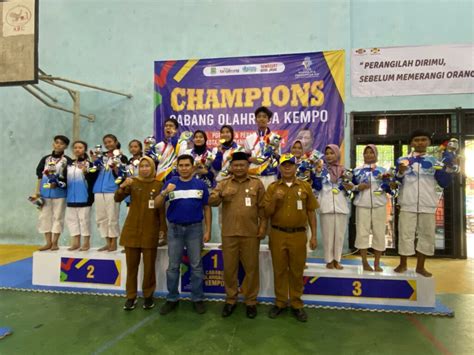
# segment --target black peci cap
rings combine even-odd
[[[433,134],[425,130],[421,129],[416,129],[418,130],[413,131],[410,136],[409,143],[411,143],[414,138],[417,137],[426,137],[430,139],[431,140]]]
[[[232,154],[232,158],[231,161],[235,161],[242,160],[248,161],[250,155],[244,152],[240,151]]]

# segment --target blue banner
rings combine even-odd
[[[349,278],[329,277],[310,277],[304,276],[304,294],[313,295],[356,297],[378,298],[387,299],[395,299],[416,300],[416,280],[394,280]]]
[[[60,275],[60,282],[94,283],[120,286],[121,274],[121,260],[115,260],[90,259],[82,258],[72,258],[62,257],[60,265],[61,270]]]
[[[209,294],[225,294],[224,279],[224,266],[222,252],[221,250],[202,250],[202,261],[204,273],[204,293]],[[187,255],[184,255],[182,259],[181,270],[181,292],[191,292],[191,281],[190,283],[191,273],[190,264]],[[239,291],[245,275],[242,265],[239,264],[238,279]]]
[[[322,151],[327,144],[334,143],[340,145],[343,139],[344,113],[344,50],[308,53],[212,59],[156,61],[154,78],[155,96],[155,135],[159,141],[163,138],[163,123],[166,118],[176,118],[180,124],[180,131],[201,129],[207,132],[209,146],[217,145],[219,138],[219,129],[223,124],[231,125],[236,132],[235,139],[242,146],[246,136],[254,132],[256,128],[254,112],[257,107],[266,106],[275,113],[269,127],[282,136],[282,147],[284,152],[288,141],[292,141],[297,138],[302,140],[305,152],[314,149]]]

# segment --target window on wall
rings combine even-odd
[[[474,258],[474,111],[463,112],[462,129],[463,139],[463,150],[460,155],[464,157],[464,171],[463,171],[465,178],[464,184],[465,214],[464,221],[465,219],[466,243],[466,254],[468,258]]]
[[[389,136],[402,135],[406,135],[410,132],[416,129],[422,129],[427,130],[436,134],[445,134],[452,132],[453,116],[451,113],[432,114],[423,114],[358,114],[353,116],[354,135]]]
[[[394,152],[393,145],[376,145],[378,153],[378,165],[388,169],[393,166],[394,158]],[[360,166],[364,164],[363,153],[365,145],[356,145],[356,166]]]
[[[442,145],[432,145],[428,147],[427,148],[427,153],[436,157],[440,160],[442,159],[442,151],[440,150],[440,146]],[[402,156],[405,156],[412,152],[411,151],[411,150],[407,144],[403,144],[405,145],[402,145]]]
[[[472,112],[465,112],[463,121],[462,130],[462,134],[474,136],[474,112],[470,111]]]

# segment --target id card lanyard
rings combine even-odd
[[[297,206],[297,210],[303,210],[303,202],[301,198],[301,189],[299,189],[298,192]]]
[[[150,193],[148,204],[148,208],[150,209],[154,209],[155,207],[154,195],[155,191],[153,188],[152,191]]]
[[[246,207],[250,207],[252,206],[251,203],[251,199],[249,195],[249,189],[246,189],[245,191],[246,195],[245,200],[245,205]]]

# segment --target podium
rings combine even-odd
[[[434,279],[423,277],[411,269],[404,273],[395,273],[392,268],[385,267],[383,272],[364,272],[362,266],[350,265],[344,265],[344,270],[327,270],[324,264],[310,264],[304,275],[304,300],[365,304],[422,307],[435,307],[435,288]]]
[[[32,281],[33,285],[57,287],[62,287],[82,289],[95,289],[117,291],[124,291],[126,283],[127,271],[125,254],[119,250],[114,252],[98,252],[95,248],[85,252],[81,251],[68,251],[66,247],[62,247],[56,251],[38,251],[33,253],[33,262]],[[166,292],[166,270],[168,262],[167,248],[158,248],[156,268],[157,276],[157,292]],[[143,276],[143,266],[141,262],[137,279],[141,280]],[[141,290],[141,283],[139,282],[139,290]]]
[[[401,274],[395,273],[392,268],[386,267],[382,273],[364,272],[361,265],[345,265],[343,270],[327,270],[324,263],[307,263],[308,267],[304,272],[304,300],[310,302],[355,303],[359,304],[422,307],[430,308],[435,307],[435,290],[433,278],[426,278],[410,270]],[[124,292],[127,272],[125,254],[119,251],[113,252],[99,252],[95,249],[86,252],[76,251],[68,251],[65,246],[56,251],[34,252],[33,257],[32,285],[50,286],[53,290],[56,286],[81,289],[98,289]],[[224,298],[223,263],[222,253],[217,244],[208,243],[203,250],[202,257],[205,278],[204,289],[206,296],[214,298]],[[260,287],[259,298],[271,301],[274,296],[274,285],[271,255],[267,245],[261,245],[260,250]],[[156,267],[157,281],[157,294],[166,294],[166,271],[168,264],[167,246],[158,248]],[[190,279],[191,271],[185,255],[182,260],[181,271],[180,291],[185,298],[190,293]],[[138,276],[139,280],[138,285],[141,291],[142,266],[140,266]],[[242,268],[239,272],[239,281],[242,282],[244,274]]]

